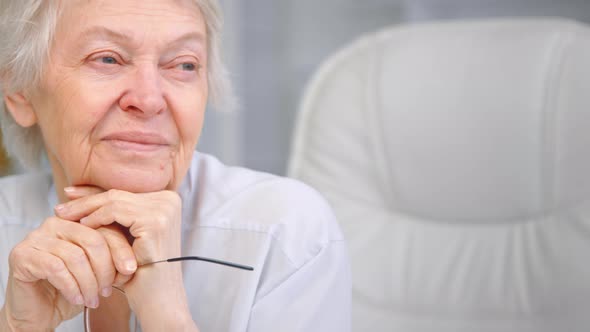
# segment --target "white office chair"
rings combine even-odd
[[[541,332],[590,331],[590,140],[590,28],[568,20],[538,18],[437,23],[395,27],[367,36],[346,48],[324,64],[306,92],[295,134],[289,174],[312,185],[325,195],[334,207],[348,240],[353,270],[353,331],[448,332]]]

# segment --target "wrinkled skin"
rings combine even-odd
[[[201,131],[208,92],[206,26],[198,7],[190,1],[132,0],[62,1],[63,13],[59,20],[49,60],[39,86],[5,96],[4,100],[13,118],[23,127],[37,125],[41,129],[61,205],[56,207],[55,216],[47,219],[10,253],[10,275],[5,305],[0,316],[0,327],[37,330],[52,329],[80,312],[83,306],[100,307],[100,296],[109,297],[115,284],[125,288],[131,309],[136,313],[145,331],[176,330],[198,330],[191,318],[183,286],[180,267],[173,264],[136,269],[138,264],[180,255],[180,228],[182,207],[176,190],[186,173]],[[167,293],[154,291],[154,284],[166,285]],[[156,302],[160,311],[149,306]]]

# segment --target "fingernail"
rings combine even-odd
[[[82,296],[83,295],[77,295],[74,300],[74,302],[76,305],[80,305],[84,304],[84,300]]]
[[[68,193],[72,193],[76,191],[77,190],[73,187],[66,187],[62,190],[64,190],[64,192]]]
[[[102,289],[101,294],[102,296],[106,298],[111,296],[112,294],[112,287],[106,287]]]
[[[98,308],[99,302],[99,301],[98,297],[95,297],[86,302],[86,306],[90,308],[94,308],[94,309]]]
[[[124,265],[126,270],[129,271],[135,271],[137,267],[136,262],[133,260],[127,260]]]

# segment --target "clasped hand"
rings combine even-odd
[[[66,188],[66,194],[72,201],[55,207],[55,216],[47,219],[12,250],[9,261],[10,273],[5,306],[3,310],[9,325],[16,330],[52,329],[81,312],[83,305],[94,308],[99,307],[99,294],[105,297],[110,296],[113,285],[124,288],[131,308],[141,321],[157,320],[161,324],[169,320],[179,321],[179,313],[188,313],[180,266],[173,264],[148,266],[137,271],[138,265],[163,259],[180,256],[181,199],[175,192],[167,191],[137,194],[116,190],[103,191],[94,187]]]

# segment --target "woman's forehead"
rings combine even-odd
[[[156,6],[161,5],[160,8],[168,6],[173,5],[184,7],[192,6],[198,9],[198,5],[200,2],[200,0],[141,0],[137,1],[129,0],[121,0],[117,1],[109,0],[57,0],[60,6],[64,7],[71,5],[91,5],[95,6],[116,5],[124,6],[129,5],[137,5]],[[52,1],[54,0],[47,0]]]
[[[128,18],[133,17],[137,19],[143,18],[146,20],[154,19],[165,20],[177,20],[191,22],[199,21],[204,22],[204,18],[196,0],[64,0],[60,2],[61,11],[67,18],[68,14],[83,20],[90,20],[97,19],[108,20],[110,17],[114,19]]]
[[[194,1],[164,0],[76,0],[63,7],[62,15],[58,22],[58,39],[60,35],[85,40],[95,38],[139,43],[143,42],[147,35],[156,36],[163,42],[168,43],[189,40],[200,43],[205,43],[206,31],[206,24],[199,8]]]

